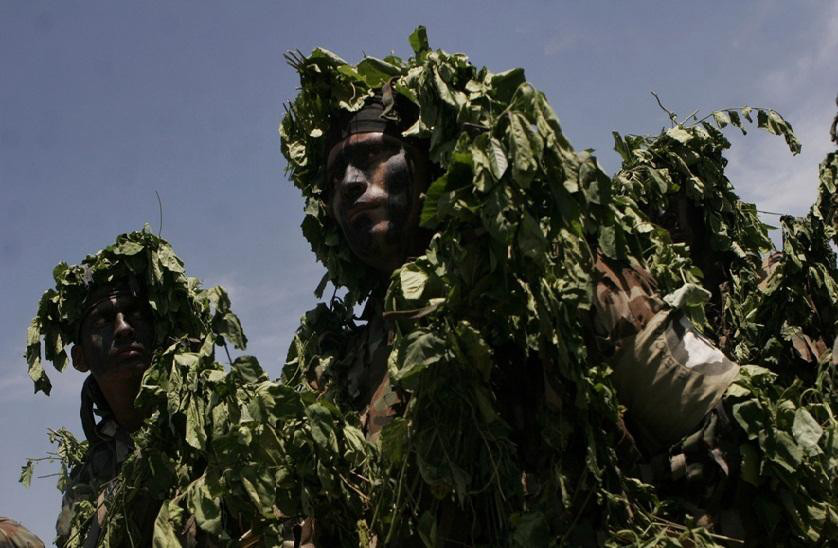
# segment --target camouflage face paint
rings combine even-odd
[[[403,142],[378,132],[351,135],[333,147],[329,157],[328,173],[332,183],[331,208],[352,251],[361,260],[377,269],[388,272],[396,268],[402,263],[409,252],[418,223],[418,187]]]

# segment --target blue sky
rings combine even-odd
[[[73,370],[53,374],[53,396],[33,395],[22,358],[25,330],[41,292],[50,286],[52,267],[60,261],[78,262],[84,255],[112,242],[117,233],[158,224],[157,190],[164,205],[163,234],[205,285],[226,285],[251,341],[250,351],[276,376],[299,316],[315,303],[312,291],[322,274],[299,230],[303,203],[284,175],[276,127],[297,83],[281,53],[324,46],[355,62],[363,55],[409,54],[406,37],[418,23],[427,25],[432,47],[468,53],[476,64],[498,71],[523,65],[530,80],[547,94],[571,142],[579,149],[593,148],[608,173],[618,167],[610,133],[654,133],[669,122],[648,92],[655,89],[669,109],[684,114],[747,104],[778,109],[793,125],[805,149],[792,158],[780,139],[754,132],[743,138],[734,134],[728,174],[743,197],[767,210],[802,213],[814,198],[818,163],[830,148],[827,132],[838,90],[838,5],[828,1],[700,2],[441,1],[437,2],[230,2],[26,1],[0,0],[0,281],[4,297],[0,323],[0,513],[24,522],[49,543],[61,500],[52,478],[36,480],[28,490],[16,484],[25,457],[43,455],[49,448],[45,429],[65,425],[79,433],[78,394],[83,377]]]

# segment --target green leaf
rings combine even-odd
[[[737,404],[733,405],[733,414],[738,423],[748,435],[748,439],[755,440],[766,428],[765,419],[765,413],[756,400],[748,400]]]
[[[211,494],[206,482],[206,476],[201,476],[190,485],[187,490],[189,503],[189,510],[195,516],[198,526],[205,531],[215,534],[221,533],[222,527],[222,516],[220,502],[220,498]]]
[[[393,464],[398,464],[403,462],[406,456],[408,447],[408,422],[402,418],[398,417],[383,428],[380,439],[381,443],[381,453],[386,462]]]
[[[265,380],[267,376],[258,361],[256,357],[248,355],[244,355],[236,358],[232,363],[231,370],[236,379],[240,379],[240,382],[250,384]]]
[[[33,465],[34,463],[32,459],[28,459],[25,465],[21,467],[21,472],[19,478],[19,482],[28,488],[30,486],[33,473]]]
[[[762,483],[760,476],[761,459],[757,450],[752,444],[743,444],[740,446],[741,462],[741,472],[743,480],[753,485],[758,486]]]
[[[418,376],[430,366],[441,361],[444,351],[444,341],[432,333],[420,331],[412,331],[407,338],[404,356],[393,375],[394,380],[409,388],[415,387],[418,380]]]
[[[421,298],[423,292],[428,281],[428,275],[415,263],[408,263],[401,268],[399,272],[401,291],[405,299],[414,300]]]
[[[167,500],[162,505],[155,520],[152,543],[153,548],[163,548],[178,547],[182,546],[178,538],[177,533],[182,515],[182,511],[174,500]]]
[[[426,28],[420,25],[409,35],[409,42],[411,47],[417,56],[429,50],[430,48]]]
[[[820,453],[820,449],[818,443],[823,433],[823,429],[805,408],[800,408],[795,411],[792,432],[795,440],[803,449],[809,455]]]
[[[712,113],[715,121],[719,128],[723,128],[731,123],[731,119],[727,112],[723,111],[717,111]]]
[[[528,547],[541,546],[549,546],[551,539],[550,530],[545,517],[541,512],[529,512],[512,518],[515,526],[512,536],[514,546]]]
[[[600,228],[598,240],[599,248],[607,257],[614,259],[618,258],[615,227],[611,226],[604,226]]]
[[[489,164],[491,172],[496,180],[500,180],[503,176],[508,166],[507,158],[502,145],[499,140],[492,138],[489,141],[489,146],[486,152],[489,159]]]
[[[680,125],[675,127],[671,128],[666,131],[666,135],[682,144],[688,143],[692,138],[691,133],[686,130]]]
[[[752,108],[747,106],[741,109],[742,116],[750,122],[752,123],[753,121],[751,116]]]
[[[488,82],[497,101],[509,102],[520,86],[525,84],[526,80],[523,69],[519,68],[515,68],[499,73],[493,74]]]
[[[447,178],[443,176],[437,179],[431,184],[426,192],[426,196],[422,208],[420,216],[420,225],[425,228],[432,229],[439,223],[439,201],[446,192]]]
[[[479,331],[472,326],[469,322],[463,321],[457,325],[456,332],[460,346],[463,350],[468,364],[478,370],[484,380],[489,380],[492,367],[491,350]]]
[[[314,442],[321,451],[335,453],[338,451],[337,438],[333,427],[334,417],[330,408],[325,403],[320,402],[309,405],[305,410],[306,414],[310,421],[311,434]]]
[[[357,71],[364,79],[370,88],[376,88],[381,86],[391,78],[399,76],[402,72],[398,67],[379,59],[372,57],[365,57],[357,66]]]

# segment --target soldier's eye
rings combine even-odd
[[[98,314],[92,318],[91,322],[93,326],[99,328],[107,326],[109,322],[109,318],[104,314]]]

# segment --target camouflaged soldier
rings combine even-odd
[[[142,424],[144,413],[133,405],[143,374],[150,364],[155,335],[151,310],[142,284],[136,276],[112,278],[105,284],[89,282],[81,313],[76,321],[77,338],[72,350],[72,364],[75,369],[88,375],[82,386],[80,416],[84,433],[89,445],[83,464],[72,471],[70,484],[66,488],[57,525],[57,543],[62,546],[71,539],[70,524],[76,500],[93,498],[97,506],[96,516],[87,532],[85,546],[95,546],[98,542],[106,515],[106,500],[111,490],[111,481],[118,473],[121,465],[134,449],[130,434]],[[135,510],[148,514],[146,520],[150,527],[156,514],[152,506]]]
[[[167,243],[146,230],[120,235],[114,244],[86,258],[78,265],[59,264],[53,272],[56,287],[47,291],[42,298],[28,336],[27,359],[36,388],[49,392],[50,383],[40,364],[41,338],[45,339],[45,357],[58,366],[67,360],[64,345],[72,343],[71,355],[73,368],[88,375],[81,388],[80,417],[88,448],[80,464],[73,467],[63,491],[62,509],[56,524],[58,546],[97,546],[103,538],[108,509],[122,465],[134,451],[133,433],[141,427],[152,410],[139,408],[135,403],[144,373],[150,367],[155,350],[186,334],[191,334],[200,324],[195,316],[197,308],[189,299],[189,279],[183,273],[182,264]],[[132,524],[138,528],[133,540],[141,545],[150,545],[160,502],[155,493],[141,492],[131,508]],[[189,545],[195,545],[198,533],[193,520],[187,520],[180,538]],[[88,519],[83,526],[78,519]]]
[[[18,522],[5,517],[0,516],[0,548],[43,548],[44,544],[39,538]]]
[[[736,376],[739,368],[694,328],[684,313],[661,299],[649,274],[635,262],[616,264],[600,256],[596,264],[595,312],[590,319],[600,353],[610,357],[619,398],[628,410],[623,453],[640,464],[647,480],[659,482],[702,481],[728,475],[733,460],[721,446],[720,435],[731,427],[721,403],[725,391]],[[406,397],[391,386],[387,365],[392,329],[383,312],[383,291],[389,282],[389,275],[409,258],[423,254],[432,234],[418,227],[423,196],[434,173],[439,169],[428,160],[428,143],[402,137],[402,133],[418,116],[409,103],[394,117],[389,115],[379,95],[354,114],[338,113],[326,146],[328,152],[324,193],[329,210],[356,260],[380,272],[379,289],[374,289],[363,314],[366,326],[355,335],[353,350],[347,353],[356,356],[345,387],[363,418],[368,439],[375,440],[383,427],[401,412]],[[507,415],[512,427],[537,439],[529,418],[533,400],[551,401],[550,389],[541,395],[532,392],[538,384],[520,378],[512,380]],[[671,446],[694,431],[697,443]],[[741,536],[741,527],[735,521],[723,531]],[[526,434],[518,440],[526,457]]]

